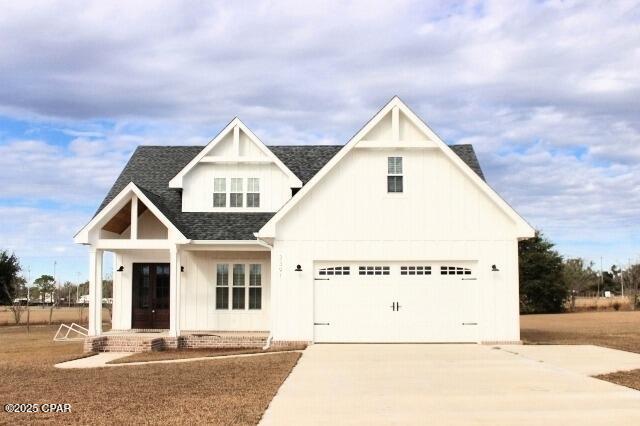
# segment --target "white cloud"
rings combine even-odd
[[[614,241],[615,232],[639,235],[640,183],[635,167],[640,159],[640,34],[640,9],[636,2],[504,1],[435,2],[345,3],[263,2],[248,9],[244,3],[202,3],[164,2],[160,8],[156,3],[69,2],[7,2],[0,17],[0,114],[37,123],[46,122],[75,139],[64,145],[55,144],[36,133],[21,138],[0,130],[0,178],[13,183],[4,187],[1,199],[32,198],[68,203],[90,210],[97,204],[137,144],[204,144],[236,114],[268,144],[343,143],[394,94],[398,94],[449,143],[473,143],[491,183],[528,219],[560,240]]]

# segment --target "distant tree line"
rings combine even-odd
[[[43,304],[52,304],[63,305],[70,302],[72,304],[76,303],[81,296],[89,294],[89,282],[77,283],[66,282],[58,286],[53,276],[45,274],[35,279],[32,286],[27,289],[28,281],[20,274],[22,270],[19,260],[16,255],[5,250],[0,250],[0,305],[12,305],[28,297],[31,303],[38,301]],[[112,280],[103,280],[103,298],[112,298]]]
[[[540,232],[536,232],[536,237],[519,242],[520,304],[520,313],[547,313],[562,312],[569,300],[573,297],[584,296],[589,297],[602,296],[607,290],[619,296],[624,285],[625,296],[629,296],[634,308],[640,308],[640,264],[632,264],[625,269],[613,264],[609,270],[600,272],[593,263],[580,258],[563,259],[559,253],[553,249],[554,244],[550,241]]]

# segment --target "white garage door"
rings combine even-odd
[[[314,269],[314,338],[316,342],[478,342],[478,281],[475,274],[477,262],[317,262]]]

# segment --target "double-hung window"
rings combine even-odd
[[[388,157],[388,164],[387,187],[387,193],[403,193],[403,172],[402,157]]]
[[[230,207],[243,207],[243,178],[231,178],[230,202]]]
[[[215,305],[216,310],[231,310],[235,311],[250,310],[262,310],[262,264],[246,264],[242,263],[230,264],[216,264],[216,270],[215,293],[216,296]]]
[[[241,310],[245,309],[245,264],[233,264],[233,279],[232,302],[232,309],[236,310],[240,309]]]
[[[259,178],[248,178],[247,181],[247,204],[246,202],[247,207],[260,207],[260,197]]]
[[[226,178],[214,178],[213,207],[226,207]]]
[[[261,309],[262,283],[262,277],[261,264],[250,264],[249,285],[249,309]]]
[[[216,309],[228,309],[229,305],[229,275],[228,264],[218,264],[216,271]]]

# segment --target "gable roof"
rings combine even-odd
[[[218,157],[215,161],[241,161],[248,158],[241,155],[240,144],[240,133],[244,134],[248,139],[248,143],[256,147],[259,151],[282,171],[289,178],[291,187],[301,187],[302,183],[298,177],[245,125],[238,117],[235,117],[218,135],[205,146],[201,150],[197,155],[193,158],[170,180],[168,186],[172,188],[183,188],[183,177],[210,153],[214,150],[214,148],[229,136],[231,136],[233,143],[233,153],[224,157]]]
[[[373,148],[377,147],[388,148],[434,148],[438,149],[494,203],[514,222],[518,230],[518,238],[530,238],[535,234],[535,230],[503,199],[461,158],[447,145],[441,140],[439,136],[406,105],[398,96],[394,96],[390,101],[373,116],[317,174],[298,192],[297,196],[283,206],[258,232],[257,237],[264,240],[275,238],[275,225],[319,182],[353,149],[358,145],[364,148]],[[400,114],[404,117],[417,133],[424,137],[416,141],[400,141]],[[386,117],[390,117],[390,134],[384,135],[385,142],[381,143],[375,139],[371,140],[364,140],[370,133],[379,130]]]
[[[259,231],[275,213],[252,213],[182,212],[181,190],[169,187],[169,181],[203,150],[203,146],[140,146],[135,151],[98,208],[96,215],[102,210],[132,181],[162,213],[187,239],[198,240],[255,240],[254,233]],[[305,185],[332,157],[342,149],[344,145],[300,145],[298,146],[267,146]],[[484,180],[483,174],[471,145],[455,145],[450,148]]]

